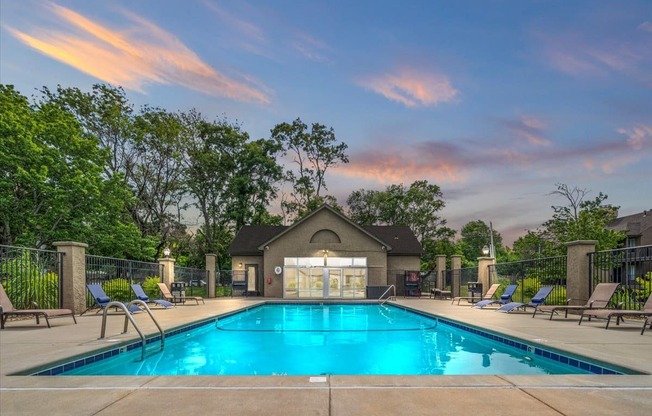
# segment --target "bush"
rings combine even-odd
[[[32,302],[37,302],[39,307],[43,309],[59,308],[59,279],[57,274],[50,272],[42,272],[43,268],[37,263],[31,260],[30,254],[26,252],[19,257],[5,261],[0,264],[0,275],[7,276],[3,282],[3,286],[15,309],[33,309]]]
[[[117,278],[107,281],[102,285],[103,289],[109,298],[113,301],[118,301],[125,302],[133,300],[134,296],[132,291],[130,285],[129,281],[123,278]]]
[[[158,299],[161,297],[160,293],[160,289],[158,285],[161,281],[158,276],[153,276],[151,277],[146,277],[142,285],[142,287],[146,295],[151,299]]]

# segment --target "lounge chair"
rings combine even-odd
[[[0,329],[4,329],[6,320],[10,316],[22,316],[31,315],[35,316],[37,325],[40,324],[40,317],[44,318],[49,329],[50,325],[49,319],[53,318],[69,316],[72,317],[75,324],[77,323],[73,311],[69,309],[26,309],[20,310],[14,308],[12,303],[1,284],[0,285]],[[36,303],[33,304],[37,307]]]
[[[430,290],[430,297],[433,298],[440,298],[438,299],[451,298],[452,296],[452,292],[447,290],[437,289],[439,288],[434,288]]]
[[[185,294],[180,297],[176,297],[172,295],[172,294],[165,283],[158,283],[161,292],[165,300],[175,303],[184,303],[188,300],[195,300],[198,305],[200,300],[205,305],[204,298],[197,296],[185,296]]]
[[[579,324],[581,324],[584,317],[588,317],[589,321],[593,317],[598,318],[607,319],[605,329],[608,329],[612,317],[616,317],[616,325],[620,324],[624,317],[643,317],[647,318],[652,317],[652,292],[641,310],[606,309],[594,310],[592,309],[584,310],[580,319]],[[643,330],[641,333],[643,333],[645,326],[645,324]]]
[[[553,290],[554,286],[544,286],[531,298],[530,302],[526,303],[516,302],[511,302],[501,306],[497,311],[509,313],[509,312],[520,309],[526,311],[529,306],[535,309],[535,310],[542,306],[546,300],[546,299]]]
[[[98,311],[95,313],[98,313],[106,308],[111,301],[110,297],[106,294],[100,284],[86,284],[87,288],[94,300],[95,304],[82,313],[82,315],[88,311],[96,306],[98,307]],[[136,313],[143,311],[135,305],[131,305],[129,309],[129,313]],[[126,306],[127,305],[125,302],[121,302]]]
[[[169,308],[174,306],[174,304],[166,300],[160,299],[150,299],[139,284],[132,284],[131,287],[138,300],[141,300],[147,303],[154,303],[161,306],[165,308]]]
[[[599,283],[595,288],[588,301],[583,305],[571,305],[567,304],[573,299],[568,299],[566,305],[544,305],[534,310],[533,318],[537,312],[550,313],[550,320],[552,320],[553,315],[563,310],[567,319],[569,311],[574,311],[581,312],[588,309],[605,309],[608,305],[619,284],[617,283]]]
[[[496,292],[500,286],[500,284],[492,284],[491,286],[484,295],[483,294],[479,300],[480,301],[485,300],[489,300],[493,298]],[[464,297],[457,297],[453,298],[451,304],[453,304],[457,299],[457,305],[459,305],[461,300],[465,300],[472,301],[479,298],[470,296],[466,296]]]
[[[499,299],[487,299],[476,303],[472,308],[483,308],[486,306],[496,304],[504,305],[510,303],[515,292],[518,287],[517,283],[507,286],[505,290]]]

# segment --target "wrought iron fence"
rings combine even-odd
[[[640,310],[652,291],[652,245],[649,245],[589,253],[589,282],[591,290],[599,283],[606,282],[621,284],[612,301],[614,305],[620,304],[623,309]]]
[[[216,297],[226,297],[233,296],[234,282],[235,284],[235,290],[241,292],[246,291],[246,282],[247,270],[222,270],[220,271],[216,271]]]
[[[21,247],[0,245],[0,281],[15,309],[33,309],[33,302],[37,303],[39,308],[62,308],[62,281],[63,273],[62,269],[64,253],[53,251],[32,249]]]
[[[207,297],[208,293],[207,293],[209,274],[209,270],[177,266],[175,264],[174,273],[174,278],[175,282],[184,282],[186,287],[186,294],[190,296],[196,296]]]
[[[145,262],[113,258],[90,255],[86,255],[85,263],[86,269],[86,284],[101,284],[107,295],[113,300],[126,302],[134,298],[130,285],[133,284],[141,284],[149,296],[151,292],[158,293],[158,289],[155,284],[162,281],[164,270],[163,266],[158,263]],[[94,304],[94,300],[87,294],[87,306],[90,307]]]
[[[468,284],[472,282],[476,282],[478,278],[478,267],[468,267],[459,269],[447,270],[445,272],[443,289],[454,293],[459,293],[459,295],[464,297],[469,296],[468,289]]]
[[[513,301],[528,302],[535,295],[542,286],[554,286],[554,288],[546,300],[546,304],[551,304],[555,305],[564,304],[567,299],[566,289],[567,267],[567,256],[557,256],[555,257],[541,258],[512,262],[500,263],[489,265],[489,272],[490,284],[497,283],[501,284],[501,289],[510,284],[518,284],[518,288],[513,297]],[[502,294],[502,289],[497,292]]]

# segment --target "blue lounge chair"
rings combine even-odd
[[[95,306],[99,308],[97,312],[104,310],[111,301],[110,297],[106,294],[100,284],[86,284],[87,288],[93,298],[96,304],[80,314],[80,316],[82,315]],[[129,312],[132,313],[142,312],[142,310],[135,305],[133,305],[129,308]],[[126,307],[126,303],[122,302]]]
[[[509,312],[520,309],[526,311],[527,307],[531,307],[535,309],[535,312],[538,307],[544,303],[546,299],[553,290],[554,286],[544,286],[531,298],[530,302],[526,303],[516,302],[511,302],[501,306],[497,311],[509,313]]]
[[[491,299],[483,300],[475,304],[472,308],[483,308],[488,305],[497,304],[504,305],[509,303],[512,301],[512,297],[518,287],[517,283],[507,286],[507,287],[499,299]]]
[[[132,284],[131,287],[138,300],[141,300],[147,303],[154,303],[161,306],[165,308],[169,308],[174,306],[174,304],[165,300],[161,299],[157,299],[151,300],[150,299],[139,284]]]

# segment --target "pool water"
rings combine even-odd
[[[187,332],[167,338],[164,350],[159,352],[159,341],[149,344],[146,360],[140,361],[141,349],[137,348],[105,359],[64,372],[59,375],[461,375],[498,374],[583,374],[589,371],[541,356],[471,332],[441,320],[418,314],[394,306],[371,304],[267,304],[212,322]]]

